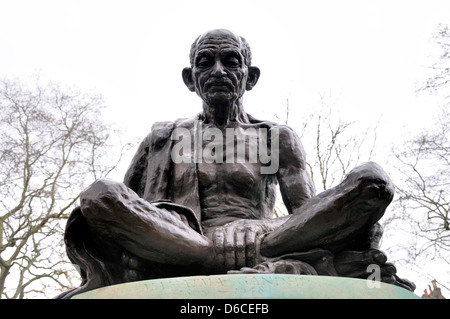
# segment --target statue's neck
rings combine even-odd
[[[203,118],[205,123],[210,123],[217,126],[222,127],[227,126],[229,123],[234,121],[244,123],[249,123],[249,121],[246,113],[244,112],[242,104],[242,98],[231,105],[217,105],[213,107],[203,102]]]

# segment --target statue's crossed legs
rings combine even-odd
[[[366,269],[369,264],[376,264],[381,266],[385,280],[408,287],[408,283],[394,282],[399,278],[395,276],[395,266],[386,263],[386,256],[377,249],[381,231],[377,222],[382,216],[393,197],[394,188],[387,174],[377,165],[369,162],[357,167],[349,173],[341,184],[321,193],[305,202],[298,212],[292,215],[280,226],[263,235],[255,246],[258,250],[253,264],[242,265],[242,272],[283,272],[302,273],[336,275],[355,277],[367,276]],[[101,179],[92,184],[81,196],[81,210],[99,247],[115,245],[129,252],[135,262],[134,271],[139,269],[135,256],[147,262],[167,265],[168,270],[180,267],[196,274],[216,274],[234,270],[240,272],[239,268],[231,268],[218,257],[218,250],[211,239],[204,235],[192,225],[187,214],[175,206],[172,210],[169,205],[160,206],[156,203],[150,203],[142,199],[133,191],[121,183]],[[327,267],[322,267],[317,263],[327,259]],[[313,263],[313,267],[308,266],[309,261]]]

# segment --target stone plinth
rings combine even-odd
[[[255,299],[378,299],[421,299],[416,295],[405,289],[389,284],[356,279],[338,277],[291,275],[265,274],[237,274],[231,275],[197,276],[160,279],[134,282],[105,287],[90,291],[74,296],[73,299]]]

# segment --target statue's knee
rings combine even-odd
[[[386,200],[392,200],[395,190],[394,186],[389,176],[383,169],[381,166],[374,162],[367,162],[358,166],[350,172],[347,178],[356,182],[362,190],[363,192],[371,195],[379,199]]]
[[[94,182],[87,188],[84,191],[81,196],[81,201],[85,200],[101,198],[103,197],[110,196],[108,197],[114,196],[118,193],[117,191],[120,183],[114,181],[106,178],[100,178]]]
[[[388,175],[381,166],[374,162],[366,162],[354,168],[347,176],[348,179],[362,181],[376,181],[381,183],[390,184],[392,183]]]
[[[85,217],[90,218],[88,217],[102,218],[102,216],[114,214],[117,209],[114,209],[118,202],[122,201],[124,197],[127,197],[127,187],[121,183],[105,178],[102,178],[97,180],[93,183],[84,191],[80,197],[80,206]]]

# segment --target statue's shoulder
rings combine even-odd
[[[255,118],[249,114],[247,114],[250,123],[259,127],[264,127],[270,130],[272,130],[276,129],[281,132],[286,133],[290,133],[295,131],[289,126],[285,124],[281,124],[276,122],[265,120],[260,120]]]
[[[160,140],[164,140],[170,137],[171,132],[172,133],[174,126],[174,122],[168,121],[162,121],[158,122],[155,122],[152,126],[150,136],[151,134],[152,141]]]
[[[174,125],[174,122],[168,121],[161,121],[153,123],[151,130],[143,140],[139,148],[145,148],[147,149],[155,145],[159,145],[164,144],[167,139],[170,138]]]
[[[174,123],[175,127],[180,128],[185,128],[190,129],[194,127],[196,121],[200,121],[201,119],[201,114],[199,113],[192,117],[188,118],[181,118],[177,119]]]
[[[266,121],[258,120],[251,116],[247,113],[250,123],[259,127],[267,128],[271,135],[275,134],[278,138],[279,141],[283,141],[279,145],[281,153],[290,155],[286,156],[282,156],[281,160],[289,158],[290,159],[294,158],[301,159],[306,155],[305,151],[300,138],[296,132],[293,128],[286,124],[282,124],[270,121]]]
[[[178,127],[184,127],[189,128],[193,126],[194,121],[198,119],[198,115],[190,118],[180,118],[174,121],[160,121],[156,122],[152,125],[151,132],[147,135],[146,140],[147,144],[152,146],[156,146],[156,148],[160,147],[166,143],[171,137],[173,130]]]
[[[200,114],[198,114],[194,116],[189,118],[181,118],[177,119],[174,121],[160,121],[156,122],[152,125],[151,132],[150,134],[157,135],[161,134],[164,135],[171,134],[171,133],[175,127],[189,127],[193,126],[194,122],[200,118]]]

